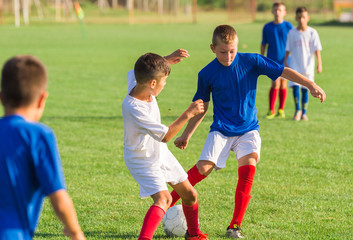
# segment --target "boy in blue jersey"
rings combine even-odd
[[[272,8],[272,12],[274,16],[274,21],[268,23],[264,26],[262,34],[262,38],[261,49],[260,53],[265,56],[266,46],[268,46],[267,53],[267,57],[271,59],[279,64],[283,65],[284,61],[286,42],[288,33],[293,27],[291,23],[283,20],[286,14],[286,8],[284,2],[275,2]],[[269,110],[266,119],[273,119],[275,116],[275,106],[277,98],[277,95],[279,95],[279,107],[277,117],[281,118],[285,117],[284,109],[287,93],[287,84],[286,79],[280,77],[275,81],[271,81],[271,87],[269,93]]]
[[[3,67],[1,79],[1,101],[4,107],[4,116],[0,120],[0,184],[1,188],[0,195],[0,240],[13,240],[18,239],[29,240],[33,238],[35,230],[41,210],[43,198],[48,195],[58,218],[64,223],[64,234],[72,239],[79,240],[85,239],[78,222],[72,201],[65,189],[65,185],[63,173],[54,133],[50,128],[38,122],[42,115],[48,94],[46,90],[47,86],[47,73],[45,67],[37,58],[30,56],[17,56],[7,61]]]
[[[213,103],[213,122],[200,157],[196,165],[188,171],[188,180],[193,186],[208,176],[213,169],[217,170],[226,167],[226,161],[231,150],[234,152],[238,161],[238,181],[235,196],[235,205],[232,219],[225,234],[230,238],[245,238],[240,227],[250,199],[250,194],[257,164],[260,158],[261,137],[258,132],[259,128],[255,103],[257,80],[260,75],[266,75],[274,81],[280,76],[306,86],[314,97],[319,98],[323,102],[326,97],[325,92],[313,82],[294,71],[281,65],[262,55],[249,53],[238,53],[238,39],[235,29],[228,25],[220,25],[214,30],[211,48],[217,57],[200,71],[198,77],[198,88],[193,101],[201,98],[204,102],[204,113],[193,117],[189,122],[182,135],[175,140],[175,145],[181,149],[185,149],[192,135],[204,117],[208,108],[211,92]],[[180,198],[174,190],[172,194],[173,199],[172,206]]]

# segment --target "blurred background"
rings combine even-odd
[[[270,0],[78,0],[0,0],[0,24],[14,24],[18,27],[24,24],[29,24],[41,22],[51,23],[52,22],[75,22],[79,19],[83,20],[87,23],[127,23],[131,24],[148,23],[186,23],[205,22],[210,21],[215,22],[236,22],[267,21],[272,19],[271,8],[274,1]],[[294,1],[283,1],[286,5],[288,13],[286,19],[290,21],[294,21],[294,14],[296,7],[301,6],[307,7],[310,13],[312,21],[327,21],[346,22],[351,23],[353,18],[353,0],[298,0]]]

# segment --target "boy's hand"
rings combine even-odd
[[[191,118],[195,116],[204,112],[204,104],[202,99],[199,99],[194,102],[190,104],[190,105],[186,111],[188,114],[190,119]]]
[[[173,65],[177,63],[178,63],[184,59],[182,58],[186,58],[190,56],[188,53],[188,51],[184,49],[178,49],[169,55],[164,57],[169,63],[169,64]]]
[[[181,136],[177,138],[174,142],[175,146],[181,149],[185,149],[187,147],[188,143],[188,139],[183,137],[184,136]]]
[[[68,228],[65,227],[63,231],[64,235],[65,235],[73,240],[85,240],[85,237],[82,231],[79,231],[75,233],[71,232]]]
[[[320,99],[321,103],[326,99],[326,95],[324,91],[317,85],[315,84],[313,88],[314,89],[310,89],[310,92],[313,97],[318,98]]]

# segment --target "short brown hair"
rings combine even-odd
[[[2,70],[1,81],[1,88],[2,100],[4,105],[12,108],[16,108],[30,105],[42,92],[46,90],[47,84],[47,72],[45,67],[43,63],[37,58],[33,56],[27,55],[23,55],[21,56],[16,56],[8,60],[4,65]]]
[[[296,15],[300,14],[304,12],[308,12],[307,8],[302,6],[303,7],[298,7],[296,10]]]
[[[285,6],[284,2],[274,2],[272,6],[272,10],[273,9],[280,6],[284,6],[285,8]]]
[[[171,70],[170,66],[167,60],[159,55],[152,53],[147,53],[143,55],[136,61],[134,68],[135,77],[137,82],[141,84],[146,83],[151,80],[155,79],[158,81],[163,77],[169,75]]]
[[[216,46],[219,41],[219,40],[227,44],[232,42],[236,40],[236,38],[237,34],[235,29],[232,26],[228,25],[220,25],[216,27],[213,33],[212,44],[214,46]]]

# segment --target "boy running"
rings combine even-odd
[[[3,67],[1,79],[1,100],[4,107],[4,116],[0,120],[0,184],[1,188],[0,195],[0,240],[29,240],[33,238],[41,210],[44,197],[48,196],[57,216],[65,226],[64,234],[74,240],[84,240],[85,238],[80,228],[72,201],[66,190],[60,158],[54,133],[50,128],[38,122],[42,116],[47,96],[47,73],[45,67],[37,58],[30,56],[17,56],[7,61]]]
[[[322,69],[321,52],[322,48],[319,36],[316,30],[308,26],[308,23],[310,19],[307,9],[304,7],[298,7],[296,11],[296,21],[298,22],[298,26],[289,32],[286,46],[285,65],[290,67],[314,82],[315,62],[315,56],[317,60],[317,73],[321,73]],[[308,89],[294,82],[289,82],[289,87],[293,87],[293,95],[296,109],[293,120],[297,121],[301,120],[308,121],[307,111],[309,99],[308,93]],[[302,93],[302,100],[301,98],[302,111],[300,107],[300,88]],[[291,55],[291,60],[288,64],[288,56]]]
[[[259,75],[266,75],[274,81],[280,76],[308,87],[312,95],[323,102],[326,96],[323,90],[313,82],[294,71],[281,65],[262,55],[249,53],[238,53],[238,37],[234,28],[228,25],[219,25],[214,31],[212,40],[211,49],[217,57],[200,71],[198,77],[198,88],[193,100],[202,99],[204,103],[204,112],[192,118],[180,137],[175,140],[175,145],[181,149],[185,149],[192,135],[206,114],[208,108],[211,92],[213,103],[213,123],[197,164],[188,171],[188,178],[192,186],[201,181],[211,173],[213,169],[218,170],[226,167],[226,161],[231,150],[234,152],[238,161],[238,181],[235,196],[235,205],[233,215],[226,232],[226,236],[230,238],[245,238],[240,227],[246,210],[251,197],[250,194],[257,164],[260,158],[261,139],[259,133],[259,128],[255,103],[257,80]],[[180,198],[174,190],[171,194],[173,199],[172,206]]]
[[[125,162],[134,179],[139,183],[141,199],[151,196],[154,202],[145,216],[142,228],[138,239],[152,239],[153,236],[159,224],[170,205],[172,198],[165,183],[169,183],[182,198],[182,205],[186,220],[188,229],[185,235],[185,239],[196,240],[196,239],[207,240],[207,234],[203,234],[199,229],[198,216],[198,203],[196,191],[187,179],[187,175],[180,164],[168,149],[166,144],[183,126],[188,120],[204,111],[203,100],[197,100],[189,106],[187,110],[176,120],[168,127],[162,124],[156,97],[162,91],[170,72],[170,68],[169,63],[173,64],[179,62],[182,58],[189,56],[185,50],[178,50],[165,58],[151,52],[141,56],[137,61],[133,70],[129,71],[127,76],[128,84],[128,93],[125,98],[122,105],[122,109],[124,125],[124,154]]]
[[[272,8],[272,12],[274,16],[274,21],[268,23],[264,26],[263,30],[261,48],[261,54],[265,56],[266,46],[268,46],[267,57],[271,59],[279,64],[283,65],[284,63],[285,50],[287,37],[288,32],[293,28],[291,23],[283,20],[286,14],[286,8],[284,2],[275,2]],[[273,119],[275,116],[275,106],[277,98],[277,94],[279,94],[279,108],[276,117],[281,118],[285,118],[284,106],[286,101],[287,91],[287,84],[286,79],[280,77],[275,81],[271,81],[271,87],[269,93],[269,111],[266,117],[268,119]]]

